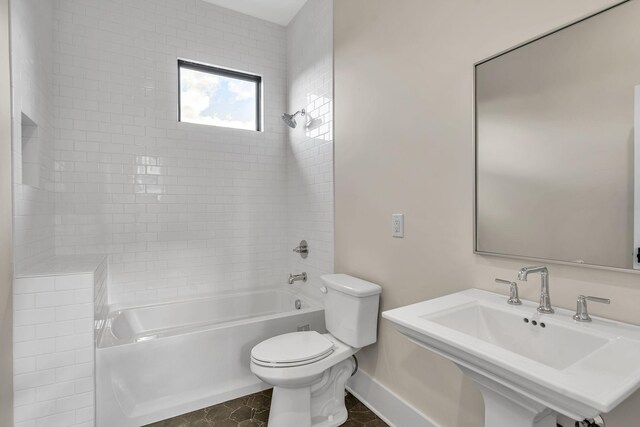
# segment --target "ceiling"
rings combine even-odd
[[[281,25],[286,26],[308,0],[204,0],[204,1],[248,15],[252,16]]]

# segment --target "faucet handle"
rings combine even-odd
[[[587,300],[590,301],[607,304],[610,304],[611,300],[606,298],[590,296],[579,295],[577,298],[577,302],[576,313],[573,317],[574,320],[581,322],[590,322],[593,320],[589,315],[587,305]]]
[[[507,301],[508,304],[513,305],[521,305],[522,303],[518,295],[518,286],[516,282],[503,279],[496,278],[495,281],[497,283],[506,284],[510,285],[510,296],[508,300]]]
[[[308,256],[309,251],[308,248],[308,244],[306,240],[302,240],[299,245],[295,248],[293,248],[293,252],[300,254],[300,256],[305,260]]]
[[[610,304],[611,300],[607,298],[580,295],[578,298],[583,298],[590,301],[607,304]]]

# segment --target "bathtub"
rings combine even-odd
[[[249,365],[251,348],[263,340],[276,335],[308,328],[324,333],[324,311],[318,303],[301,297],[288,290],[277,289],[204,298],[195,300],[145,306],[112,311],[105,321],[97,323],[96,376],[97,427],[137,427],[269,388],[250,372]]]

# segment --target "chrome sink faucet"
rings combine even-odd
[[[540,302],[537,310],[539,313],[548,314],[554,313],[550,300],[549,287],[549,276],[548,269],[543,266],[535,266],[533,267],[523,267],[518,273],[518,279],[522,281],[527,281],[527,277],[529,273],[540,273],[541,277],[541,285]]]

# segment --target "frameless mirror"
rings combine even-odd
[[[640,269],[640,133],[634,133],[634,126],[640,125],[640,1],[631,0],[488,59],[475,65],[476,245],[475,252],[629,269]]]

